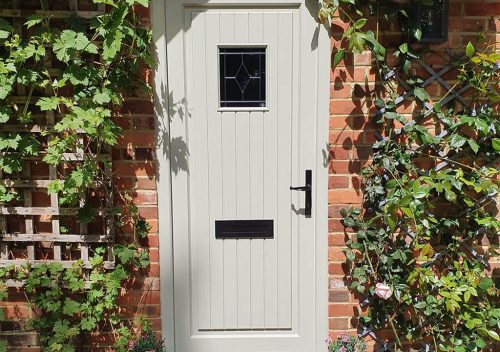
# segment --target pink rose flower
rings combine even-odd
[[[378,297],[382,299],[386,300],[392,296],[392,291],[391,287],[390,287],[385,284],[381,283],[377,283],[376,286],[375,292]]]
[[[343,346],[341,347],[340,347],[338,351],[341,352],[346,352],[346,348]]]
[[[350,340],[349,336],[344,334],[345,335],[341,335],[342,342],[344,343],[348,343]]]
[[[329,336],[326,340],[325,338],[325,343],[328,345],[332,344],[333,341],[331,337]]]
[[[129,350],[133,350],[133,349],[135,345],[134,341],[130,340],[128,344],[128,348]]]

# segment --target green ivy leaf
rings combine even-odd
[[[500,151],[500,138],[493,138],[492,141],[492,145],[495,151]]]
[[[478,284],[478,286],[481,290],[486,291],[495,285],[492,279],[488,277],[483,277]]]
[[[77,220],[82,223],[86,223],[87,224],[91,222],[94,217],[95,213],[94,209],[88,204],[85,204],[84,206],[78,209],[77,216]]]
[[[145,7],[148,7],[149,3],[150,0],[126,0],[129,5],[132,5],[136,3],[141,5]]]
[[[345,55],[345,50],[341,48],[342,49],[338,49],[334,56],[333,66],[334,68],[337,67],[340,62],[344,59]]]
[[[50,182],[47,187],[47,190],[49,194],[55,194],[63,190],[64,186],[64,182],[61,180],[54,180]]]
[[[94,96],[93,100],[95,103],[100,105],[109,103],[111,100],[111,96],[109,91],[107,90],[101,90],[103,91],[99,92],[95,95]]]
[[[415,190],[417,191],[413,192],[413,197],[416,199],[421,199],[427,197],[428,194],[427,191],[423,190]]]
[[[2,18],[0,18],[0,39],[6,39],[10,37],[10,36],[13,32],[13,28],[11,24],[4,19]]]
[[[115,2],[115,0],[93,0],[93,3],[98,4],[103,4],[115,7],[117,6]]]
[[[367,22],[367,19],[363,18],[358,19],[354,24],[354,26],[356,29],[360,29],[364,27]]]
[[[66,298],[64,302],[63,309],[63,314],[67,315],[68,316],[72,316],[80,312],[80,303],[77,302],[69,298]]]
[[[23,68],[18,71],[17,82],[25,86],[33,85],[37,83],[40,79],[40,77],[37,71],[24,68]]]
[[[138,266],[141,268],[147,268],[150,264],[149,254],[145,251],[141,251],[139,254],[138,261]]]
[[[10,149],[15,150],[18,148],[19,144],[22,139],[21,135],[17,134],[12,134],[4,135],[0,132],[0,151],[3,150],[5,151]]]
[[[124,34],[120,31],[114,31],[113,33],[108,36],[107,37],[104,42],[103,47],[103,59],[107,62],[109,62],[113,60],[121,47],[124,36]]]
[[[500,341],[500,337],[498,333],[492,330],[488,330],[488,335],[493,339],[497,341]]]
[[[43,22],[44,19],[46,19],[46,16],[42,14],[33,14],[28,17],[26,23],[25,21],[25,25],[28,29]]]
[[[416,28],[413,32],[413,37],[419,41],[421,41],[422,36],[422,32],[420,28]]]
[[[426,90],[420,87],[415,87],[414,90],[414,94],[416,98],[422,102],[425,102],[430,99],[429,95]]]
[[[81,168],[79,168],[71,172],[71,179],[74,183],[72,186],[79,188],[84,184],[84,181],[86,177],[84,174],[84,170]]]
[[[45,111],[56,110],[60,102],[60,98],[55,96],[53,97],[43,97],[39,99],[38,100],[36,104],[36,105],[40,107],[40,110]]]
[[[82,330],[91,331],[96,327],[97,320],[96,319],[92,317],[87,317],[89,318],[83,318],[81,321],[80,325],[82,329]]]
[[[2,73],[16,72],[16,69],[10,70],[10,65],[4,65],[0,60],[0,100],[3,100],[9,95],[13,88],[15,81],[16,80],[15,75],[2,75]],[[2,72],[2,70],[3,70],[8,72]]]
[[[122,264],[127,264],[131,262],[135,257],[136,249],[129,246],[130,247],[119,246],[121,247],[117,247],[115,253],[118,258]]]
[[[39,141],[31,135],[24,135],[19,142],[18,149],[17,147],[18,151],[19,151],[25,155],[30,155],[34,156],[37,155],[41,145]]]
[[[483,349],[487,346],[486,342],[481,338],[477,338],[474,342],[478,348]]]
[[[458,134],[454,134],[451,139],[449,144],[450,144],[451,147],[456,149],[461,148],[466,142],[467,144],[467,139],[463,136]]]
[[[472,58],[475,53],[475,49],[472,43],[471,42],[467,42],[469,43],[466,46],[466,55],[470,58]]]
[[[468,142],[469,145],[475,154],[477,154],[479,150],[479,146],[473,139],[469,139]]]
[[[10,119],[11,109],[7,106],[0,106],[0,123],[5,123]]]
[[[84,33],[78,32],[78,33],[72,30],[64,30],[56,40],[53,46],[53,49],[56,54],[57,59],[64,62],[68,62],[72,57],[77,55],[80,52],[85,52],[95,54],[99,53],[98,52],[97,46],[89,41],[89,40]]]
[[[401,53],[406,54],[408,51],[408,44],[406,43],[401,44],[399,47],[399,51],[400,49]]]

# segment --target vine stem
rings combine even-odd
[[[396,339],[397,343],[398,346],[402,348],[403,346],[398,335],[392,320],[394,318],[390,317],[389,316],[388,320],[391,327],[393,333]]]
[[[368,252],[369,252],[367,246],[366,242],[364,242],[364,247],[365,249],[364,256],[368,262],[371,270],[372,270],[373,275],[377,275],[370,258],[369,259]]]
[[[404,189],[403,185],[401,184],[399,179],[389,170],[386,170],[390,173],[394,180],[396,180],[396,181],[401,189]],[[416,217],[414,212],[410,207],[409,209],[411,212],[414,223],[415,229],[417,228],[417,222]]]
[[[34,88],[33,84],[30,88],[30,90],[26,101],[23,109],[23,113],[22,114],[24,120],[26,117],[27,111],[28,113],[29,104],[31,100],[34,89]]]
[[[435,351],[438,351],[438,348],[436,339],[433,333],[432,337],[434,345]]]
[[[423,153],[424,152],[414,151],[418,154],[427,156],[437,160],[442,160],[459,165],[463,167],[479,173],[481,173],[480,170],[477,169],[468,165],[464,164],[448,158],[442,157],[441,156],[439,157]]]

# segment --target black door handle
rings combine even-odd
[[[307,216],[311,216],[312,204],[312,170],[306,170],[305,177],[305,181],[306,185],[304,186],[295,187],[291,186],[290,190],[300,191],[304,191],[305,193],[305,213],[303,213]]]

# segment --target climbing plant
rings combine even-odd
[[[338,15],[348,26],[334,51],[333,65],[337,66],[348,54],[370,50],[378,79],[385,89],[372,99],[379,111],[374,118],[383,132],[373,147],[372,162],[363,170],[364,188],[363,208],[342,209],[344,227],[355,230],[347,242],[346,256],[349,267],[349,286],[368,307],[368,313],[360,317],[361,333],[385,330],[392,331],[392,342],[378,339],[384,349],[407,350],[418,342],[425,346],[424,350],[447,351],[479,351],[500,340],[499,283],[492,280],[488,258],[498,255],[498,234],[500,223],[497,217],[498,171],[500,145],[498,104],[500,100],[498,64],[500,57],[480,34],[478,44],[470,43],[452,64],[457,71],[457,83],[439,99],[432,99],[425,89],[424,79],[415,74],[419,55],[414,48],[422,34],[419,28],[408,26],[406,4],[388,1],[326,0],[318,16],[327,21]],[[380,23],[396,21],[402,24],[402,43],[387,49],[381,43]],[[450,104],[455,87],[462,87],[469,93],[466,104]],[[412,116],[401,113],[397,105],[411,98],[416,103]],[[400,59],[396,68],[387,64],[387,55],[393,55]],[[387,74],[396,71],[402,72],[397,81]],[[375,31],[365,29],[369,21],[375,22]],[[400,96],[402,88],[408,94]]]
[[[0,299],[7,298],[6,282],[17,282],[21,284],[33,311],[33,317],[27,324],[38,332],[42,349],[49,351],[75,351],[87,343],[89,334],[101,331],[115,333],[117,350],[125,350],[134,331],[117,303],[123,285],[130,281],[135,273],[149,265],[148,253],[140,248],[140,240],[148,235],[149,225],[141,217],[130,195],[122,195],[111,187],[110,160],[102,157],[118,141],[122,131],[114,117],[127,96],[136,89],[151,90],[139,73],[154,64],[150,54],[151,33],[141,22],[135,11],[136,5],[148,6],[149,0],[92,0],[93,4],[105,6],[104,12],[90,18],[79,17],[74,13],[61,21],[44,8],[48,2],[40,1],[41,11],[33,12],[19,29],[7,18],[0,18],[0,125],[34,125],[40,113],[50,113],[54,118],[54,124],[37,135],[32,133],[0,132],[0,170],[6,178],[16,179],[23,168],[23,160],[35,157],[52,166],[57,167],[57,175],[47,187],[48,194],[58,194],[60,208],[77,208],[76,219],[79,224],[90,224],[98,218],[115,218],[118,229],[113,230],[119,234],[121,226],[132,225],[136,231],[133,239],[123,237],[111,248],[100,246],[89,247],[90,253],[88,263],[77,259],[70,268],[49,260],[39,265],[8,265],[0,269]],[[15,188],[2,184],[0,188],[0,206],[16,205],[23,196]],[[27,92],[27,99],[21,103],[14,98],[19,85]],[[119,206],[110,209],[106,208],[109,198],[119,197]],[[75,162],[67,157],[74,152],[84,157]],[[144,320],[135,324],[148,330],[148,324]],[[111,267],[107,261],[110,256],[117,258]],[[61,226],[60,233],[64,234],[68,230]],[[20,28],[29,35],[21,35]]]

